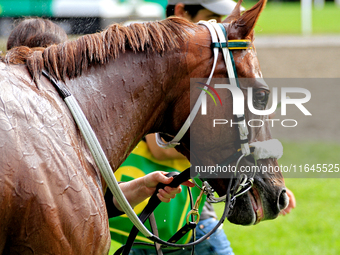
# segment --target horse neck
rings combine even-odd
[[[131,52],[121,54],[119,58],[110,62],[104,66],[93,66],[79,78],[68,81],[71,92],[75,96],[94,130],[104,151],[109,159],[110,163],[114,170],[122,163],[130,152],[137,144],[146,133],[160,131],[164,118],[162,117],[169,105],[179,97],[181,92],[175,88],[178,81],[182,76],[180,71],[185,64],[181,60],[182,56],[175,51],[171,51],[162,56],[155,53],[144,54],[140,53],[136,54]]]

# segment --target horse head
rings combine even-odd
[[[254,27],[265,5],[266,0],[262,0],[241,15],[240,9],[241,3],[240,0],[231,15],[222,23],[227,33],[227,40],[248,40],[251,44],[244,49],[237,49],[232,51],[240,89],[244,97],[244,115],[245,119],[242,123],[248,127],[249,133],[248,137],[249,143],[269,141],[271,137],[269,126],[269,121],[266,121],[266,116],[256,115],[250,111],[247,104],[248,88],[252,88],[252,98],[253,106],[258,110],[264,110],[267,105],[270,89],[263,79],[254,44]],[[190,132],[186,133],[178,150],[188,156],[193,166],[215,166],[222,163],[240,149],[240,136],[236,117],[232,114],[233,104],[233,97],[229,89],[219,89],[218,93],[221,100],[221,105],[214,105],[212,100],[207,99],[207,113],[203,116],[199,111],[190,126]],[[280,212],[287,206],[289,200],[287,196],[283,178],[276,158],[266,157],[257,160],[258,171],[255,175],[252,188],[244,194],[238,197],[227,219],[233,223],[246,225],[255,224],[263,220],[276,218]],[[188,53],[186,57],[190,77],[207,78],[212,68],[213,62],[213,54],[211,48],[211,38],[207,28],[203,28],[196,31],[195,37],[188,44]],[[220,50],[213,78],[219,78],[218,80],[213,79],[210,87],[217,83],[222,84],[231,82],[226,71],[226,65]],[[205,177],[216,192],[221,196],[226,194],[229,178],[220,179],[218,174]],[[189,92],[183,92],[181,99],[187,102],[187,108],[192,109],[201,92],[198,87],[196,80],[191,79],[191,83],[194,83]],[[242,169],[251,169],[255,162],[251,157],[244,157],[240,162],[238,170],[242,167],[250,167]],[[175,116],[179,116],[186,108],[174,108]],[[224,119],[224,125],[216,125],[216,119]],[[237,157],[231,165],[235,166],[238,159]],[[177,88],[185,85],[181,83]],[[248,179],[253,177],[248,174]],[[185,117],[189,116],[186,111]]]

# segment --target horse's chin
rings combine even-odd
[[[231,212],[230,216],[228,218],[229,221],[235,224],[244,225],[252,225],[257,224],[264,219],[264,211],[261,198],[256,188],[253,187],[252,189],[243,195],[237,198],[234,207]]]

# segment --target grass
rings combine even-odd
[[[287,255],[322,254],[327,255],[340,253],[340,213],[340,179],[336,178],[286,178],[286,186],[294,192],[297,202],[297,207],[289,214],[285,216],[280,216],[276,219],[272,221],[266,221],[254,226],[247,227],[234,225],[227,222],[224,225],[224,229],[230,241],[235,254],[240,255],[247,254],[258,255]],[[280,164],[286,165],[292,163],[301,164],[310,163],[308,164],[321,163],[339,163],[339,156],[340,146],[332,143],[321,143],[316,142],[310,143],[292,143],[284,142],[285,153],[284,157],[280,160]],[[223,205],[216,205],[216,211],[220,214],[222,214]]]
[[[232,224],[226,221],[223,226],[225,232],[236,255],[307,255],[336,255],[340,254],[340,211],[340,178],[286,178],[286,186],[294,192],[297,202],[296,208],[289,214],[285,216],[280,216],[274,220],[262,222],[254,226],[241,226]],[[294,164],[340,163],[339,158],[340,145],[329,142],[284,142],[284,156],[278,163],[283,165]],[[215,208],[219,217],[222,213],[223,209],[223,204],[217,204]],[[110,254],[120,246],[117,244]]]
[[[255,30],[257,35],[262,34],[301,34],[301,9],[300,2],[269,2],[260,17]],[[332,2],[326,2],[326,3],[323,9],[319,9],[313,8],[312,13],[312,18],[313,34],[329,34],[340,33],[340,9]],[[250,1],[245,1],[243,5],[247,8],[251,7],[256,2]]]

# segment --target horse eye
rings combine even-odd
[[[269,92],[266,90],[256,90],[254,94],[253,95],[253,103],[254,107],[260,110],[265,108],[267,104],[269,95]]]

